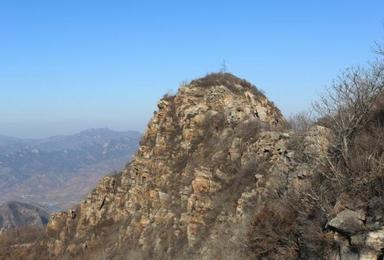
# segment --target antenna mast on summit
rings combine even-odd
[[[224,59],[221,66],[220,72],[222,73],[226,73],[227,71],[227,65],[225,59]]]

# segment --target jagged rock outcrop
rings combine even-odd
[[[366,214],[365,210],[355,210],[346,209],[341,212],[327,224],[327,228],[333,231],[334,237],[337,247],[333,254],[332,259],[336,259],[345,260],[349,259],[364,260],[372,260],[381,259],[383,254],[384,242],[384,227],[367,223]]]
[[[212,74],[180,88],[176,95],[163,98],[159,103],[159,110],[154,116],[143,138],[138,152],[132,161],[121,174],[104,178],[96,188],[78,208],[68,213],[61,213],[53,216],[48,226],[48,232],[56,234],[56,238],[49,241],[50,252],[57,258],[64,255],[79,256],[89,256],[94,259],[103,256],[107,256],[113,259],[123,258],[135,253],[135,257],[167,259],[178,257],[185,258],[211,259],[215,257],[231,257],[238,253],[247,258],[246,236],[255,211],[262,205],[267,197],[277,197],[287,192],[287,183],[293,168],[291,162],[293,154],[288,151],[287,146],[290,134],[281,130],[285,121],[279,110],[260,92],[250,84],[229,74]]]
[[[328,228],[329,228],[343,234],[348,235],[353,235],[362,231],[364,231],[364,222],[366,221],[366,217],[364,212],[360,210],[361,211],[355,211],[348,209],[346,209],[341,212],[327,224]]]

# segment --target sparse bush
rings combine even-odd
[[[262,259],[263,256],[266,259],[297,259],[299,250],[297,218],[297,214],[296,210],[279,200],[268,200],[262,208],[257,213],[253,221],[252,228],[249,234],[249,245],[254,255],[257,259]]]
[[[317,122],[331,129],[332,138],[330,148],[325,158],[311,158],[315,161],[306,161],[313,171],[312,184],[312,190],[299,194],[299,198],[296,204],[300,212],[298,220],[301,239],[300,250],[302,258],[313,257],[320,259],[326,257],[335,246],[331,235],[323,230],[326,224],[337,212],[335,208],[336,203],[342,203],[344,207],[357,208],[363,206],[372,218],[379,212],[384,213],[384,206],[381,202],[384,198],[384,141],[383,115],[384,107],[383,93],[384,89],[384,68],[382,63],[378,62],[367,69],[360,68],[347,70],[331,87],[328,91],[314,107],[320,118]]]
[[[379,61],[366,70],[360,68],[347,70],[331,87],[328,91],[315,106],[315,110],[319,118],[316,123],[327,127],[331,130],[332,138],[330,148],[325,158],[308,156],[304,151],[306,131],[313,125],[314,120],[306,114],[299,114],[289,120],[291,127],[295,132],[289,143],[288,148],[296,152],[295,158],[297,162],[306,164],[313,174],[311,178],[311,189],[299,191],[294,194],[288,194],[284,197],[268,201],[264,207],[256,214],[252,231],[249,238],[252,249],[256,256],[268,259],[326,259],[337,246],[331,233],[324,230],[327,222],[337,213],[336,204],[341,202],[344,207],[357,208],[364,206],[371,220],[384,224],[384,220],[377,220],[374,216],[382,216],[384,212],[384,153],[384,64]]]
[[[382,152],[381,142],[377,142],[383,138],[381,125],[383,106],[382,97],[384,89],[384,67],[377,63],[367,70],[359,69],[352,69],[343,74],[328,92],[315,107],[318,113],[330,123],[329,126],[332,131],[333,137],[333,141],[327,162],[329,167],[325,170],[332,172],[332,175],[328,178],[336,178],[342,186],[349,186],[355,177],[363,175],[367,176],[372,174],[372,169],[381,167],[377,164]]]
[[[240,93],[238,92],[244,89],[248,90],[255,94],[255,95],[265,97],[264,93],[251,84],[247,81],[243,79],[240,79],[233,75],[229,73],[211,73],[200,79],[191,81],[190,85],[193,85],[204,88],[209,87],[215,86],[222,85],[226,86],[227,88],[235,93]],[[242,87],[240,90],[236,85],[241,85]]]
[[[27,226],[22,228],[10,230],[5,232],[0,235],[0,259],[49,259],[47,249],[42,243],[47,237],[44,229],[30,226]]]
[[[169,90],[171,89],[167,90],[165,94],[163,95],[162,100],[164,100],[168,101],[173,100],[174,96],[175,98],[175,93],[174,95],[173,90]]]
[[[288,120],[288,123],[291,129],[292,129],[297,133],[302,134],[309,130],[312,125],[313,127],[314,121],[314,120],[310,112],[302,112],[291,116]]]
[[[258,138],[260,131],[263,127],[263,123],[260,121],[256,119],[252,119],[244,122],[238,125],[235,130],[236,136],[241,138],[243,142],[251,142]]]
[[[369,69],[353,68],[348,70],[343,74],[338,79],[321,99],[314,106],[315,110],[321,118],[326,118],[331,122],[329,125],[333,133],[334,138],[333,151],[333,156],[338,158],[338,164],[343,164],[345,171],[351,171],[350,166],[352,157],[350,153],[351,145],[355,136],[369,123],[370,117],[375,107],[375,102],[379,96],[383,93],[384,87],[384,68],[380,64],[376,64]],[[332,165],[333,174],[340,174],[336,172],[336,165]]]

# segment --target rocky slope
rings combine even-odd
[[[259,91],[249,83],[230,74],[219,73],[206,76],[181,87],[175,96],[165,96],[158,104],[159,109],[153,117],[133,159],[121,173],[103,178],[97,186],[78,207],[52,216],[47,227],[47,236],[25,251],[24,255],[36,255],[35,247],[42,251],[43,257],[55,259],[337,259],[382,259],[384,240],[380,185],[373,189],[377,181],[364,180],[358,183],[361,187],[342,186],[341,176],[337,179],[323,177],[329,169],[325,167],[331,148],[332,132],[328,127],[316,125],[302,133],[296,133],[285,126],[286,122],[278,109]],[[362,201],[364,194],[368,196],[369,203]]]
[[[28,204],[17,202],[9,202],[0,206],[0,233],[8,229],[12,229],[27,226],[43,227],[47,224],[49,219],[49,215],[47,211],[40,207]]]
[[[279,130],[285,121],[280,112],[262,93],[248,83],[229,74],[213,74],[182,87],[175,96],[168,96],[161,100],[158,106],[159,110],[150,123],[141,143],[139,150],[132,161],[123,172],[115,176],[106,177],[77,209],[67,213],[54,215],[48,226],[49,231],[58,235],[57,239],[49,243],[50,251],[57,256],[65,254],[73,255],[94,254],[107,255],[113,258],[122,258],[126,254],[134,253],[146,257],[168,258],[177,257],[193,257],[210,259],[223,254],[223,249],[228,248],[227,253],[231,254],[233,248],[241,248],[251,216],[267,196],[278,196],[286,191],[287,182],[291,172],[290,155],[285,146],[290,135]],[[100,241],[104,242],[100,252]]]

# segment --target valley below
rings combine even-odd
[[[122,169],[136,151],[141,134],[137,132],[119,132],[106,129],[90,129],[77,134],[65,136],[58,136],[42,139],[23,139],[0,136],[0,205],[9,201],[18,201],[38,205],[51,212],[66,209],[80,202],[97,183],[101,177]]]

